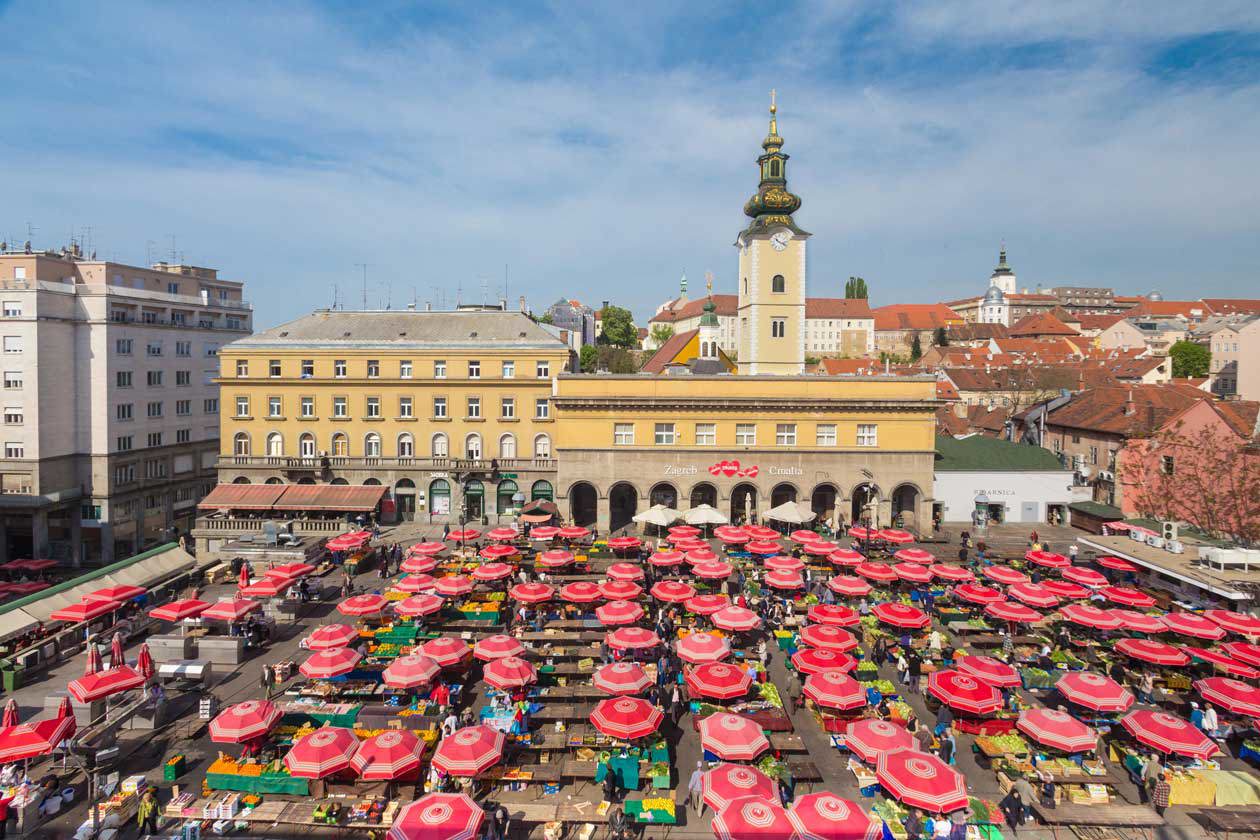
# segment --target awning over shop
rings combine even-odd
[[[197,506],[202,509],[231,509],[264,510],[271,509],[277,500],[289,489],[286,485],[264,484],[217,484]]]
[[[271,507],[276,510],[337,511],[370,511],[376,508],[387,489],[384,485],[289,485],[284,488],[284,493]]]

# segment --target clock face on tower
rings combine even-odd
[[[777,251],[783,251],[786,247],[791,238],[791,233],[787,231],[778,231],[770,237],[770,242],[773,248]]]

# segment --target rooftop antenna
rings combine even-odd
[[[170,236],[170,262],[176,265],[178,253],[176,243],[176,236],[172,233]]]
[[[367,275],[368,263],[356,263],[355,266],[361,269],[362,273],[362,310],[366,311],[368,307],[367,288]]]
[[[386,297],[384,309],[388,310],[392,309],[392,281],[386,281]]]
[[[482,294],[482,304],[484,308],[488,303],[488,289],[489,281],[487,277],[483,275],[479,278]]]
[[[38,229],[38,228],[34,226],[32,222],[28,220],[26,223],[26,240],[33,242]]]
[[[154,250],[157,244],[154,240],[146,240],[146,266],[152,266],[154,263]]]
[[[506,262],[504,266],[503,285],[503,298],[506,302],[510,297],[509,290],[509,266]]]
[[[333,282],[332,287],[333,296],[331,309],[335,311],[338,307],[338,296],[339,292],[338,285]]]
[[[457,282],[457,292],[455,306],[458,309],[462,304],[462,277]]]

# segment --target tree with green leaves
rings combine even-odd
[[[537,322],[541,324],[552,325],[554,324],[554,319],[552,314],[549,310],[537,318]]]
[[[867,299],[869,296],[867,284],[863,278],[851,276],[848,280],[845,287],[845,298],[850,299]]]
[[[582,373],[591,373],[595,372],[597,368],[599,351],[594,345],[583,345],[579,352],[580,369]]]
[[[916,331],[911,342],[910,355],[911,362],[918,361],[922,356],[922,347],[920,334]]]
[[[675,329],[673,325],[665,323],[659,323],[652,326],[650,332],[650,336],[653,346],[659,347],[675,335]]]
[[[933,341],[933,345],[939,347],[944,347],[949,345],[949,340],[945,326],[939,326],[934,330]]]
[[[1169,351],[1169,355],[1172,361],[1172,377],[1177,378],[1198,378],[1207,376],[1210,369],[1211,354],[1208,347],[1194,342],[1182,340],[1172,345]]]
[[[638,342],[637,329],[633,322],[633,316],[629,310],[615,305],[610,305],[603,308],[600,313],[602,324],[600,342],[618,347],[627,348],[635,347]]]

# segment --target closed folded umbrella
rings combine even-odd
[[[10,697],[4,707],[2,718],[0,718],[0,727],[6,728],[16,726],[19,722],[19,710],[16,698]]]

